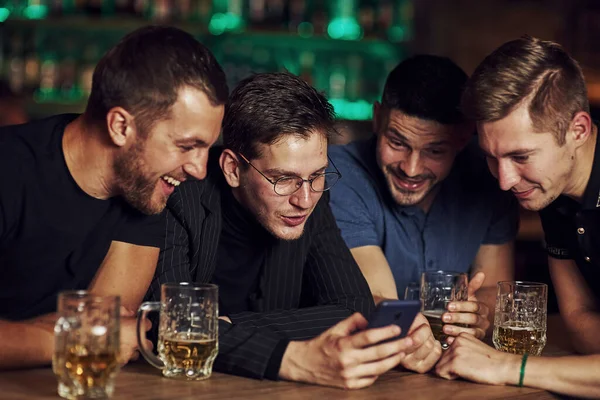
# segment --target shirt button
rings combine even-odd
[[[582,235],[583,234],[585,233],[585,229],[583,227],[579,227],[577,230],[578,234]]]
[[[587,256],[584,258],[586,262],[590,262],[591,260],[591,258]]]

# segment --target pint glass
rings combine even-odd
[[[101,399],[110,397],[114,390],[114,379],[119,369],[120,341],[120,323],[119,316],[120,300],[118,296],[96,296],[85,291],[67,291],[59,293],[58,300],[58,319],[55,325],[55,348],[53,358],[53,370],[58,380],[58,393],[61,397],[69,399],[86,398],[96,398]]]
[[[547,285],[542,283],[514,281],[506,281],[497,283],[497,295],[496,300],[493,339],[494,347],[501,351],[516,354],[522,354],[526,352],[532,355],[540,355],[546,343],[547,311]]]
[[[422,313],[427,319],[436,340],[440,341],[443,349],[447,349],[449,345],[446,343],[447,336],[443,331],[443,323],[441,317],[447,310],[448,304],[453,301],[467,301],[468,278],[466,273],[447,271],[423,272],[421,279],[421,286],[420,295],[422,306]]]
[[[137,331],[140,350],[142,354],[150,364],[162,370],[162,374],[166,377],[193,380],[202,380],[210,377],[214,360],[218,352],[218,289],[216,285],[207,284],[199,285],[193,285],[188,283],[168,284],[161,285],[161,302],[144,302],[138,311],[138,327]],[[159,311],[159,325],[157,349],[158,358],[143,347],[142,335],[146,333],[140,329],[140,325],[150,311]]]

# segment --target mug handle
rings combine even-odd
[[[136,327],[137,335],[138,347],[142,355],[146,360],[149,363],[153,366],[159,369],[165,369],[165,364],[161,360],[150,351],[147,350],[144,346],[144,341],[142,340],[141,323],[146,318],[148,313],[154,311],[159,312],[160,308],[160,302],[145,302],[140,305],[138,310],[137,317],[137,329]],[[145,332],[142,333],[145,335]]]

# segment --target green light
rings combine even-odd
[[[308,22],[301,22],[298,26],[298,34],[299,36],[304,38],[308,38],[312,37],[314,32],[314,28],[312,24]]]
[[[388,35],[390,40],[395,41],[401,41],[405,39],[406,31],[403,27],[399,26],[394,26],[388,30]]]
[[[243,24],[242,18],[238,15],[233,13],[214,13],[210,21],[208,28],[211,34],[216,35],[220,35],[228,31],[235,31],[241,28]]]
[[[227,23],[225,15],[221,13],[215,13],[211,18],[208,28],[210,33],[214,35],[220,35],[225,32],[227,27]]]
[[[351,101],[343,99],[330,99],[329,101],[333,106],[337,117],[341,119],[354,120],[370,120],[372,117],[372,106],[368,101],[364,100]]]
[[[348,17],[340,17],[334,19],[330,22],[328,26],[327,31],[330,37],[334,39],[357,40],[361,38],[362,34],[362,30],[360,26],[354,18]]]
[[[7,8],[2,7],[1,9],[0,7],[0,22],[4,22],[8,18],[10,14],[10,10]]]
[[[243,21],[240,15],[235,14],[230,12],[229,12],[225,14],[227,30],[229,31],[233,31],[238,29],[242,27]]]
[[[41,19],[45,18],[48,12],[47,6],[43,5],[31,5],[27,7],[24,9],[23,14],[27,19]]]

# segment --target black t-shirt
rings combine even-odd
[[[0,129],[0,251],[0,319],[21,320],[55,311],[57,293],[62,290],[86,289],[103,261],[113,240],[147,246],[160,247],[162,228],[160,216],[146,216],[131,207],[120,197],[103,200],[96,199],[83,192],[72,178],[65,162],[62,146],[64,128],[78,115],[60,115],[39,121]]]
[[[567,259],[574,260],[586,282],[596,297],[596,301],[600,306],[600,140],[597,140],[592,171],[581,203],[566,196],[560,196],[546,208],[540,211],[540,215],[545,235],[546,249],[549,257],[560,259]]]

